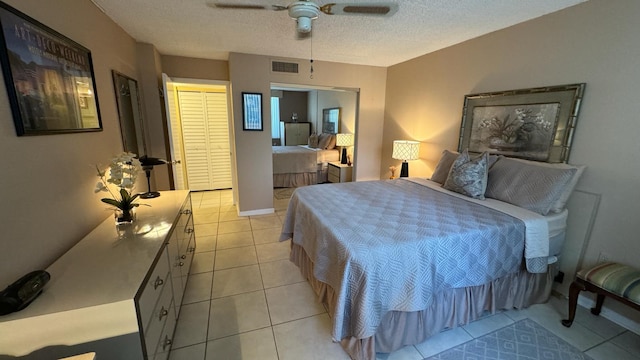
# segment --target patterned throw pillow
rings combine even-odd
[[[308,142],[308,146],[311,148],[318,148],[318,136],[316,133],[312,133],[309,138]]]
[[[471,159],[467,151],[468,150],[464,150],[453,163],[448,176],[444,184],[444,188],[473,198],[483,200],[487,184],[488,168],[488,153],[486,152],[474,159]]]

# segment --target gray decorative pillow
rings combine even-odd
[[[447,178],[452,165],[457,158],[460,154],[456,152],[452,152],[448,150],[444,150],[440,159],[430,179],[431,180],[440,184],[444,184]]]
[[[318,148],[318,144],[319,140],[318,141],[318,136],[316,133],[312,133],[309,138],[308,142],[308,146],[311,148]]]
[[[331,134],[323,133],[322,133],[318,135],[318,148],[323,149],[327,149],[328,146],[331,140]]]
[[[486,192],[485,196],[506,202],[525,208],[543,215],[547,215],[554,204],[559,198],[577,171],[577,168],[558,168],[542,166],[509,158],[503,158],[494,165],[489,172]]]
[[[448,176],[444,184],[444,188],[476,199],[484,199],[487,185],[488,167],[488,159],[489,155],[485,152],[475,159],[471,159],[466,149],[458,157],[452,165]]]

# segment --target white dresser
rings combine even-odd
[[[22,356],[26,359],[55,359],[87,352],[96,352],[96,359],[167,359],[195,247],[195,237],[189,191],[165,191],[159,198],[140,200],[141,206],[137,208],[137,219],[133,226],[118,230],[112,217],[108,218],[48,268],[51,278],[40,297],[22,311],[0,317],[0,355]]]

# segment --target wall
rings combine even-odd
[[[388,73],[381,177],[388,174],[386,167],[400,162],[391,158],[391,143],[396,138],[418,139],[422,142],[421,159],[410,163],[410,175],[429,177],[443,149],[456,149],[464,95],[472,93],[586,82],[585,95],[578,121],[569,162],[589,166],[576,188],[582,191],[601,195],[601,200],[582,262],[585,266],[596,263],[600,252],[606,253],[612,260],[636,265],[640,247],[637,235],[637,215],[640,211],[640,193],[636,190],[640,181],[639,132],[637,114],[637,86],[640,82],[640,69],[637,62],[640,57],[640,23],[636,20],[640,10],[640,2],[632,0],[609,1],[593,0],[585,3],[390,67]],[[607,302],[609,306],[640,322],[638,313],[628,311],[614,302]]]
[[[0,84],[0,159],[3,166],[0,181],[0,223],[3,231],[0,240],[0,290],[4,288],[28,271],[45,268],[112,213],[99,200],[102,194],[92,194],[97,178],[93,165],[99,163],[106,165],[112,156],[122,151],[122,146],[111,70],[116,70],[133,78],[138,78],[136,63],[136,42],[109,19],[88,0],[61,0],[53,2],[45,2],[38,0],[4,0],[8,4],[84,46],[91,51],[103,130],[99,132],[22,137],[17,138],[7,97],[5,83]],[[71,12],[74,21],[68,21]]]
[[[213,80],[228,81],[229,79],[228,61],[191,58],[165,55],[161,55],[162,71],[171,77],[180,78],[206,79]]]
[[[305,91],[283,91],[280,100],[280,121],[291,122],[293,113],[296,113],[298,117],[296,122],[307,122],[311,120],[308,117],[308,97],[309,93]]]
[[[360,100],[358,112],[359,122],[355,131],[358,137],[367,140],[361,142],[356,138],[355,171],[357,180],[379,179],[382,146],[381,142],[383,128],[386,68],[332,63],[328,62],[314,61],[313,80],[309,76],[308,62],[300,60],[300,75],[296,76],[270,73],[270,57],[235,53],[231,53],[229,59],[230,79],[232,83],[232,93],[236,147],[235,159],[237,167],[240,212],[254,211],[273,208],[272,187],[271,133],[270,122],[270,103],[263,100],[265,122],[264,132],[242,131],[241,115],[241,92],[259,92],[270,95],[270,82],[316,86],[330,86],[360,89]]]

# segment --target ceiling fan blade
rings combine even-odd
[[[398,4],[394,3],[330,3],[322,6],[320,9],[323,13],[330,15],[353,15],[376,16],[380,16],[387,17],[393,15],[399,8]]]
[[[214,8],[223,9],[228,9],[251,10],[273,10],[278,11],[287,10],[289,6],[275,5],[246,4],[226,3],[207,2],[207,6]]]

